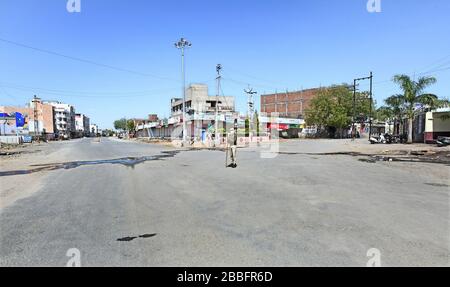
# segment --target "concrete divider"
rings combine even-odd
[[[0,136],[0,142],[4,144],[21,144],[22,142],[22,137],[20,136]]]

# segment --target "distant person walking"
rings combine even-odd
[[[234,125],[234,126],[230,131],[227,137],[227,145],[228,143],[230,157],[231,163],[228,167],[235,168],[237,167],[237,120],[236,118]]]

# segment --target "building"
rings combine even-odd
[[[91,137],[95,137],[99,135],[100,133],[100,131],[97,125],[95,124],[90,124],[89,127],[90,135]]]
[[[148,122],[157,122],[159,119],[158,115],[156,114],[149,114],[148,117]]]
[[[151,121],[147,121],[136,126],[136,137],[160,138],[170,138],[174,129],[174,124],[169,124],[167,119],[163,119],[161,120],[157,117],[153,117]]]
[[[435,111],[426,113],[425,125],[424,138],[425,143],[435,143],[439,137],[450,137],[450,108],[442,108]]]
[[[53,106],[54,110],[54,119],[56,130],[56,136],[59,138],[64,138],[66,139],[74,137],[76,135],[75,114],[75,108],[71,105],[55,101],[49,101],[43,103]]]
[[[261,95],[260,105],[260,111],[267,114],[278,113],[280,117],[293,118],[303,119],[305,115],[305,111],[310,107],[310,102],[316,95],[321,88],[315,88],[313,89],[308,89],[299,91],[291,92],[286,91],[282,93],[269,94]]]
[[[208,89],[207,85],[199,84],[191,84],[186,91],[186,110],[187,138],[197,141],[208,142],[208,136],[215,137],[216,106],[218,113],[218,128],[219,142],[221,142],[226,131],[234,125],[234,120],[237,119],[239,128],[243,134],[246,129],[246,115],[240,115],[235,110],[235,101],[234,97],[228,96],[212,96],[208,95]],[[157,116],[149,117],[149,122],[136,121],[136,137],[164,138],[181,138],[182,134],[182,118],[183,100],[179,98],[173,98],[171,101],[171,115],[169,119],[165,120],[158,120]],[[257,122],[255,118],[252,127],[253,131],[248,130],[245,136],[256,139],[257,137],[262,135],[267,136],[274,130],[284,137],[298,137],[305,123],[303,119],[282,117],[272,118],[270,114],[261,113],[259,117],[259,127],[256,128]]]
[[[214,133],[214,129],[216,112],[216,106],[218,111],[219,129],[223,129],[225,124],[228,122],[232,123],[232,119],[235,115],[235,101],[233,96],[212,96],[208,95],[208,86],[204,84],[191,84],[186,90],[186,112],[187,136],[191,138],[204,139],[206,138],[206,132]],[[177,98],[173,98],[171,101],[171,116],[168,120],[168,124],[173,124],[175,128],[182,126],[182,117],[183,99]]]
[[[0,106],[0,113],[5,113],[10,114],[18,112],[22,114],[25,119],[25,123],[24,127],[18,130],[19,134],[26,135],[38,136],[42,136],[48,139],[52,139],[55,138],[56,128],[55,130],[54,111],[54,106],[44,103],[40,98],[34,97],[27,106],[23,107],[11,106]],[[16,134],[15,125],[16,127],[15,119],[7,122],[9,123],[4,123],[4,128],[3,132],[7,134],[5,127],[7,124],[10,128],[9,133]]]
[[[208,96],[208,86],[203,84],[191,84],[186,90],[186,112],[191,115],[196,114],[214,114],[216,110],[216,105],[218,105],[218,109],[219,113],[234,112],[235,106],[234,97],[226,96]],[[173,98],[171,102],[171,117],[180,117],[182,112],[183,99],[179,98]]]
[[[76,136],[79,137],[86,137],[90,136],[90,118],[83,114],[75,114],[75,122]]]
[[[135,136],[138,137],[159,137],[157,138],[164,137],[164,136],[167,132],[163,133],[159,131],[160,128],[165,127],[165,122],[166,124],[167,120],[168,119],[160,120],[157,114],[149,114],[147,120],[141,119],[143,120],[134,120],[136,133]],[[170,132],[169,135],[170,137]]]

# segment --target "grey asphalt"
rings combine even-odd
[[[225,154],[220,151],[181,151],[173,156],[141,162],[133,166],[123,162],[101,161],[132,157],[152,156],[176,149],[164,146],[104,139],[98,144],[90,138],[51,145],[52,153],[63,155],[59,163],[75,161],[100,161],[65,165],[61,169],[40,171],[43,183],[38,191],[2,209],[0,215],[0,265],[5,266],[65,266],[69,259],[66,255],[67,249],[76,248],[81,251],[81,266],[365,266],[368,260],[367,251],[371,248],[380,249],[382,266],[449,266],[450,234],[450,210],[449,191],[448,166],[435,164],[388,162],[367,163],[347,155],[282,154],[270,159],[262,158],[257,148],[238,149],[238,169],[224,169]],[[26,181],[30,175],[3,176],[7,180]],[[286,143],[290,150],[296,150],[296,143]]]

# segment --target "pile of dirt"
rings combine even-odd
[[[443,164],[450,165],[450,151],[448,150],[437,151],[425,150],[419,151],[406,151],[399,153],[395,153],[372,155],[369,156],[371,162],[382,161],[386,161],[393,162],[391,161],[400,162],[417,162],[428,163]]]

